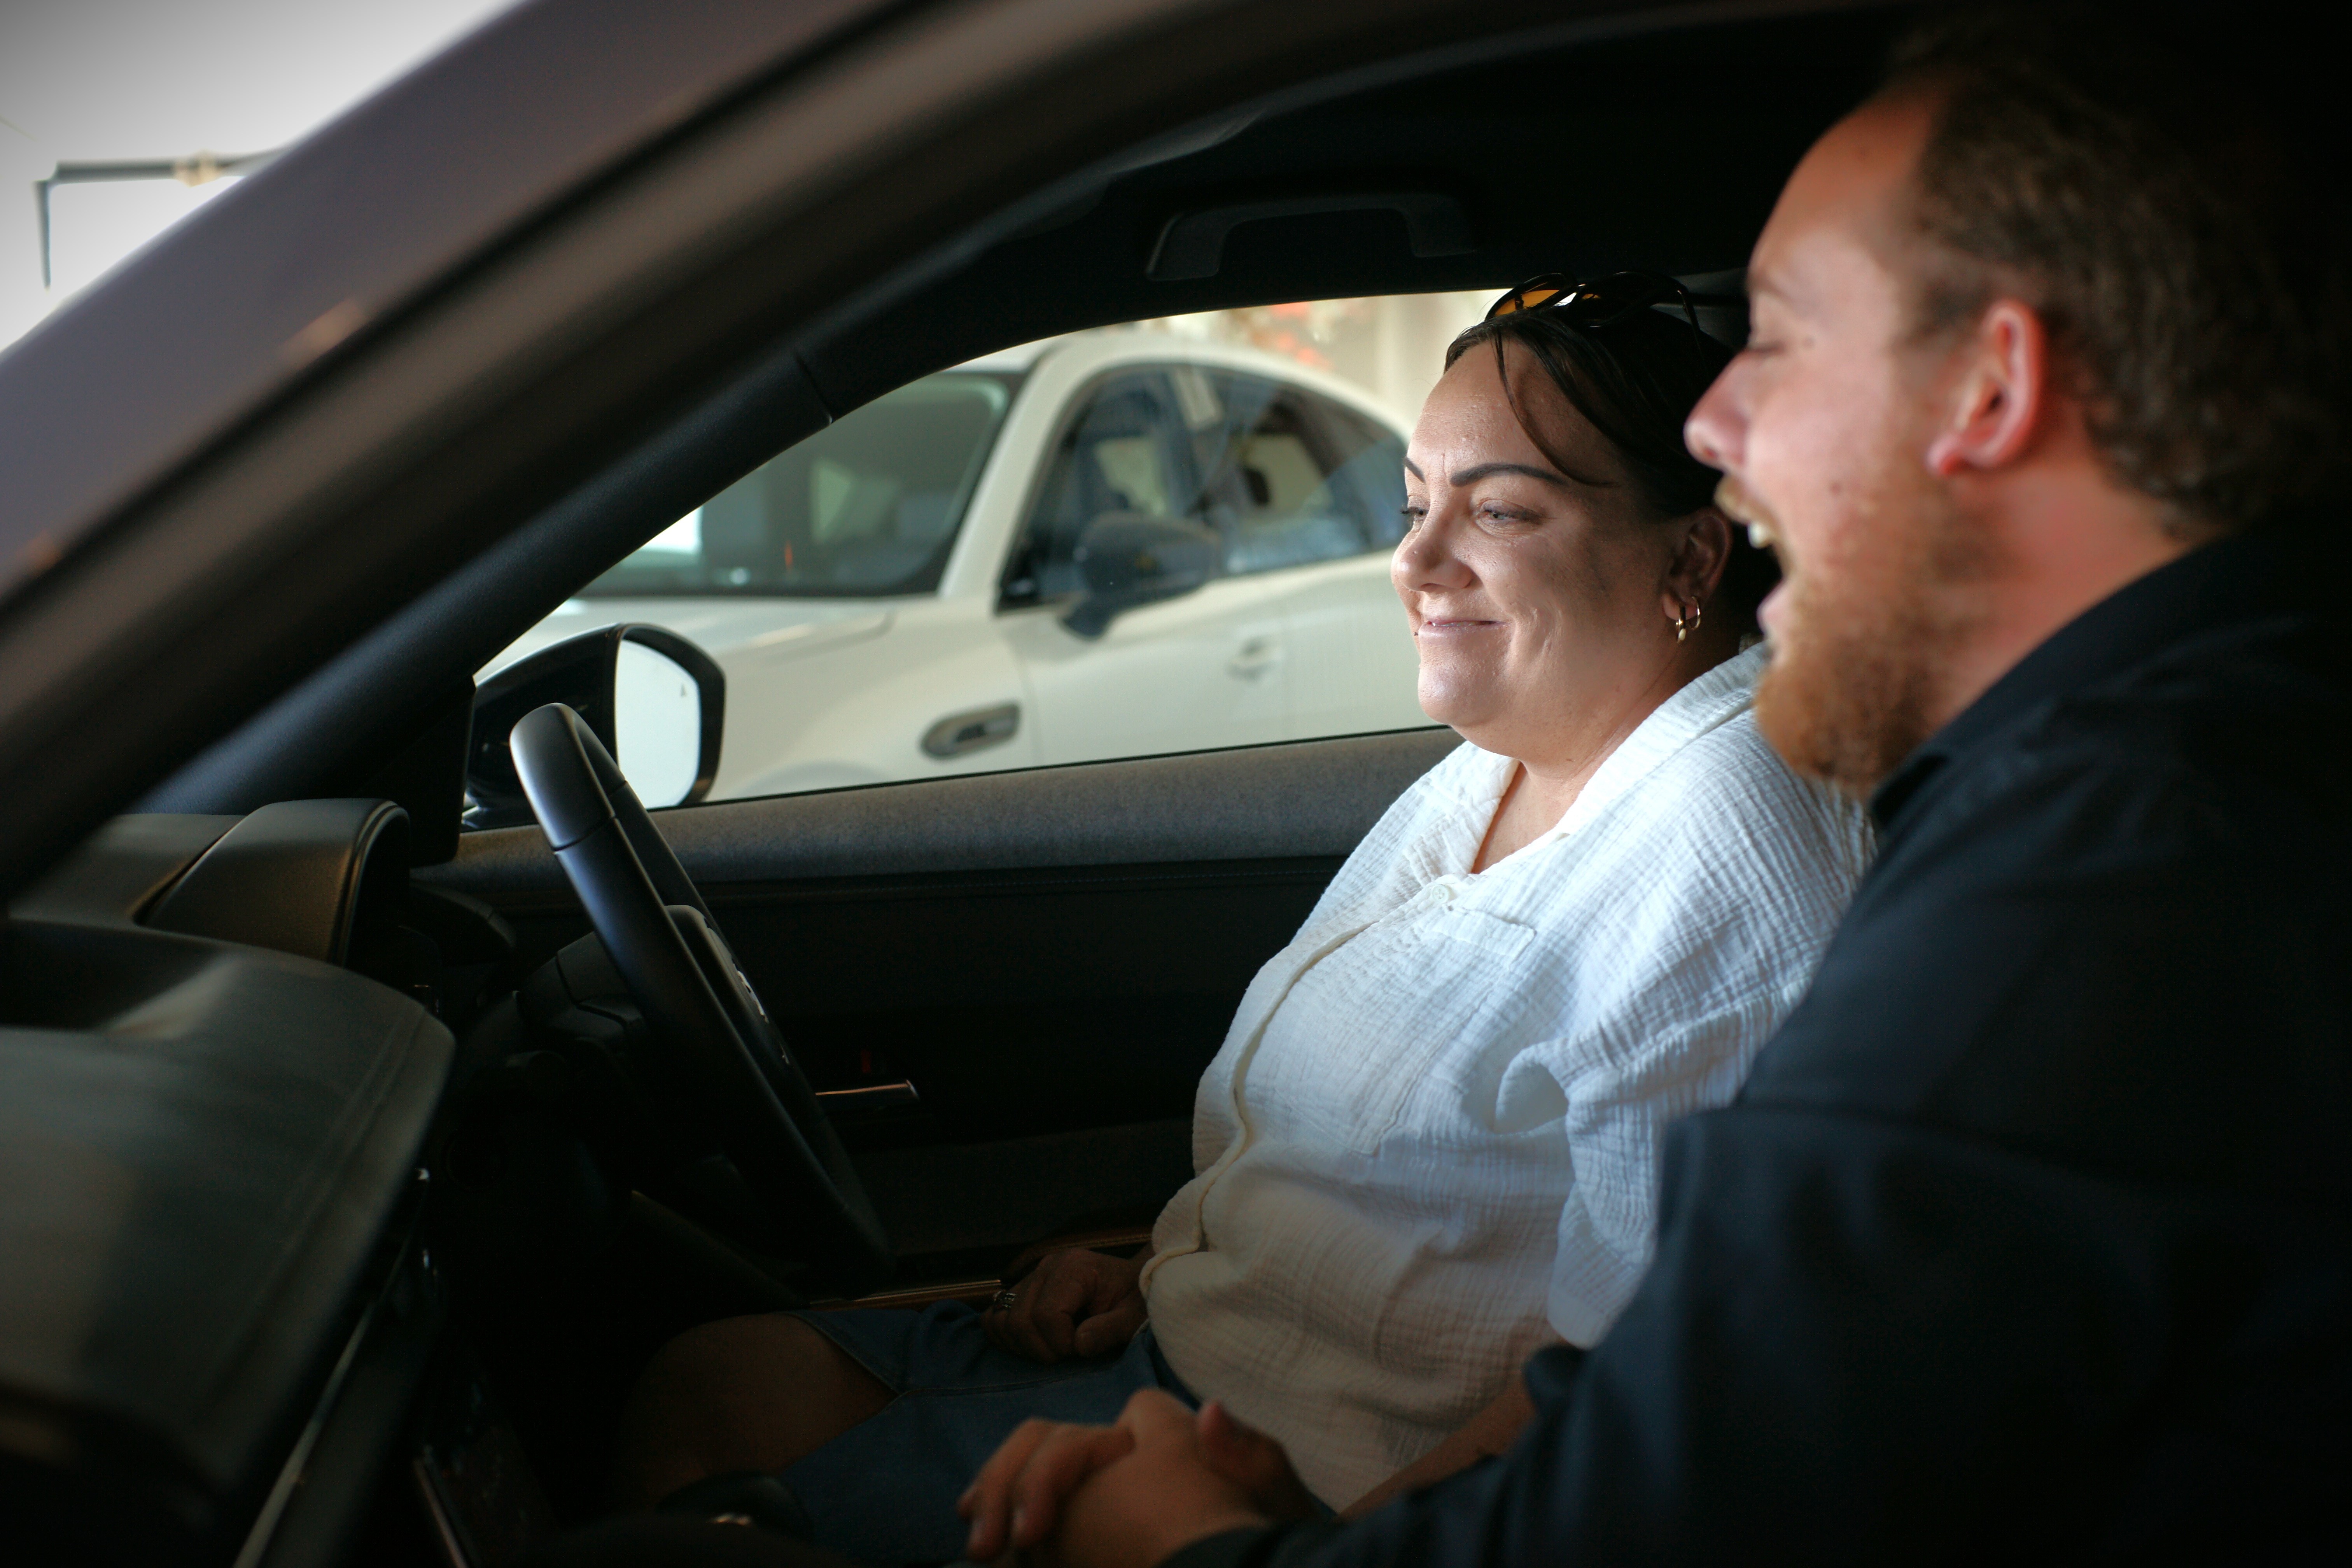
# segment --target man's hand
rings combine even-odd
[[[1074,1355],[1087,1358],[1113,1353],[1124,1347],[1145,1320],[1147,1309],[1138,1285],[1142,1262],[1075,1247],[1049,1255],[1011,1289],[1012,1306],[990,1308],[982,1319],[987,1337],[1002,1350],[1048,1364]]]
[[[1194,1417],[1194,1430],[1203,1461],[1220,1477],[1244,1489],[1254,1508],[1276,1520],[1313,1518],[1320,1510],[1319,1503],[1298,1478],[1279,1441],[1239,1421],[1217,1400],[1202,1405]]]
[[[1510,1447],[1535,1415],[1535,1409],[1520,1377],[1507,1379],[1497,1398],[1435,1447],[1339,1511],[1340,1519],[1351,1521],[1365,1516],[1393,1499],[1431,1485],[1487,1458],[1501,1455]],[[1546,1340],[1546,1346],[1567,1342],[1555,1337]]]
[[[959,1503],[959,1512],[973,1522],[966,1554],[983,1563],[1016,1548],[1077,1568],[1149,1567],[1185,1545],[1217,1532],[1312,1514],[1316,1506],[1276,1441],[1239,1423],[1213,1401],[1195,1415],[1161,1390],[1145,1389],[1131,1397],[1118,1425],[1105,1428],[1030,1421],[999,1449]]]

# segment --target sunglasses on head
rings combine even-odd
[[[1669,276],[1635,271],[1623,271],[1592,281],[1579,281],[1563,273],[1544,273],[1524,282],[1499,298],[1486,313],[1486,321],[1527,311],[1560,310],[1569,323],[1585,331],[1601,331],[1639,312],[1668,302],[1678,303],[1695,335],[1700,329],[1692,298],[1685,285]]]

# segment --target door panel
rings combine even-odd
[[[1172,521],[1193,513],[1200,485],[1174,384],[1159,369],[1128,369],[1109,374],[1076,395],[1009,573],[998,627],[1020,664],[1035,709],[1040,761],[1054,763],[1205,748],[1255,745],[1288,737],[1281,618],[1263,583],[1217,579],[1173,599],[1125,610],[1096,637],[1079,637],[1064,624],[1062,610],[1086,594],[1088,530],[1109,517],[1137,515]]]
[[[1226,541],[1225,571],[1262,586],[1278,623],[1286,683],[1285,736],[1301,739],[1423,724],[1415,698],[1418,661],[1389,577],[1389,555],[1402,526],[1402,440],[1383,424],[1315,392],[1254,375],[1223,370],[1175,376],[1215,418],[1192,431],[1192,463],[1203,477],[1201,512]]]
[[[1418,659],[1406,616],[1391,582],[1388,555],[1368,554],[1279,574],[1284,621],[1292,655],[1290,721],[1293,734],[1308,735],[1368,731],[1427,722],[1417,702]]]
[[[1218,580],[1174,600],[1129,610],[1117,617],[1098,639],[1084,639],[1070,632],[1052,611],[1023,611],[1001,618],[1003,634],[1020,661],[1036,708],[1041,761],[1055,763],[1203,748],[1253,745],[1287,738],[1287,674],[1280,609],[1264,578]]]
[[[1124,1225],[1147,1226],[1173,1190],[1191,1177],[1189,1116],[979,1144],[909,1146],[871,1150],[858,1156],[861,1175],[902,1257],[924,1258],[933,1277],[970,1278],[996,1273],[1003,1255],[1052,1235]]]
[[[1289,939],[1344,858],[1403,788],[1458,743],[1450,731],[1424,731],[732,802],[656,814],[656,820],[709,900],[743,964],[823,1089],[910,1077],[924,1097],[916,1111],[847,1131],[917,1278],[978,1267],[1038,1229],[1148,1213],[1190,1173],[1183,1132],[1195,1085],[1255,969]],[[417,875],[489,900],[515,923],[530,963],[587,929],[537,828],[467,834],[456,862]]]
[[[1221,1037],[1241,993],[1264,960],[1288,941],[1337,868],[1337,857],[1259,861],[1058,869],[712,889],[710,903],[763,997],[825,1085],[911,1077],[924,1095],[920,1138],[971,1142],[1188,1113],[1194,1082]]]

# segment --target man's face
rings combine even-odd
[[[1696,406],[1685,429],[1692,452],[1727,475],[1718,497],[1729,515],[1769,531],[1785,575],[1760,612],[1773,659],[1757,692],[1761,731],[1792,767],[1864,795],[1930,732],[1942,658],[1967,628],[1964,585],[1981,572],[1979,550],[1926,459],[1940,404],[1942,355],[1917,343],[1902,269],[1924,243],[1906,235],[1904,197],[1930,121],[1924,104],[1872,104],[1830,131],[1793,174],[1757,247],[1749,272],[1751,341]]]

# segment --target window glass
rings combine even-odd
[[[923,379],[866,405],[796,445],[711,500],[581,591],[584,598],[698,595],[881,596],[927,593],[936,588],[974,484],[1010,399],[1007,379],[982,374],[946,373]]]
[[[1402,534],[1403,439],[1365,415],[1299,387],[1218,367],[1179,363],[1113,376],[1094,391],[1067,426],[1004,583],[1008,605],[1056,602],[1079,593],[1078,545],[1087,525],[1114,511],[1197,521],[1220,535],[1223,574],[1244,575],[1388,550]]]
[[[1329,438],[1339,460],[1330,480],[1335,493],[1346,498],[1361,521],[1373,549],[1391,552],[1406,531],[1403,466],[1406,444],[1402,433],[1387,428],[1360,411],[1328,400],[1316,399],[1316,412],[1330,429]]]
[[[1156,370],[1115,373],[1080,399],[1056,445],[1024,530],[1004,574],[1003,602],[1012,606],[1073,598],[1082,587],[1077,563],[1079,542],[1087,527],[1105,516],[1124,512],[1165,519],[1181,515],[1181,500],[1190,500],[1190,468],[1183,467],[1179,427],[1166,376]]]
[[[1193,438],[1196,466],[1204,478],[1197,513],[1225,539],[1225,571],[1244,574],[1339,559],[1392,546],[1398,535],[1393,514],[1401,514],[1402,441],[1365,416],[1316,394],[1249,374],[1185,367],[1178,381],[1200,387],[1197,413]]]
[[[1388,570],[1402,532],[1405,437],[1455,334],[1480,317],[1488,297],[1468,293],[1269,305],[1097,329],[1017,347],[909,384],[796,444],[661,532],[518,641],[489,668],[617,620],[652,622],[698,644],[724,670],[727,687],[714,800],[1421,726],[1415,652]]]

